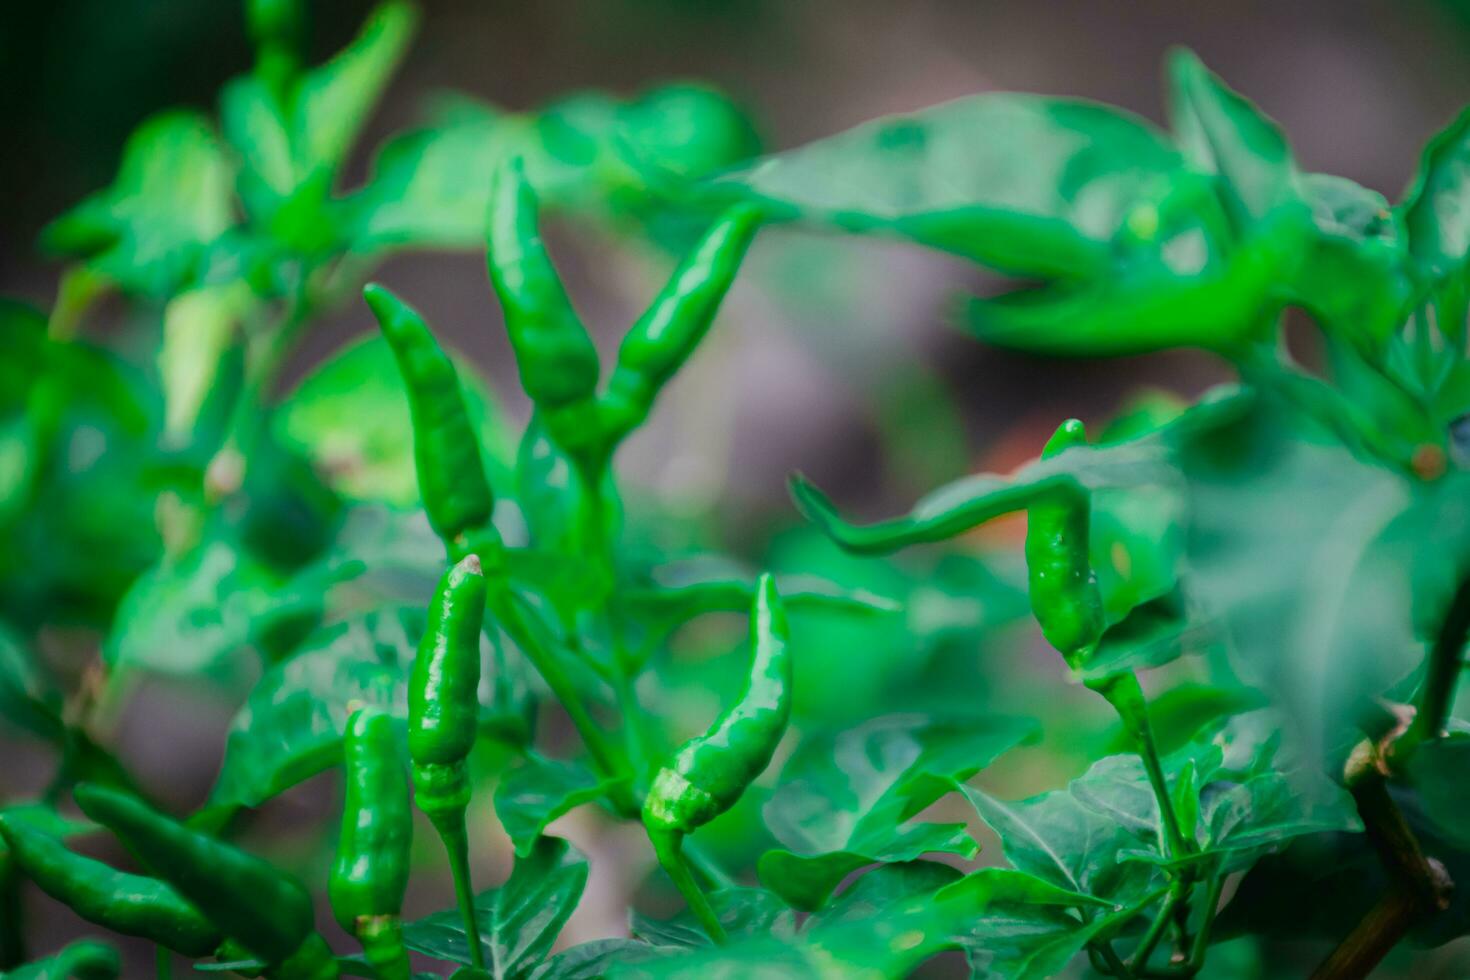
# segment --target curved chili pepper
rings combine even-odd
[[[435,339],[423,317],[384,287],[371,283],[362,292],[395,356],[405,384],[413,423],[415,467],[424,506],[434,530],[450,545],[467,531],[489,524],[495,501],[482,462],[478,436],[468,414],[455,367]]]
[[[768,764],[787,727],[791,703],[792,665],[786,616],[772,576],[763,573],[756,587],[750,622],[752,660],[747,685],[735,703],[716,719],[707,732],[684,743],[656,776],[644,803],[642,818],[659,861],[681,891],[711,939],[723,944],[726,934],[682,854],[683,837],[730,808]]]
[[[601,372],[597,350],[573,308],[559,276],[546,251],[539,232],[536,194],[525,177],[523,161],[515,156],[499,164],[492,178],[487,235],[487,264],[490,280],[503,308],[507,333],[513,348],[523,388],[536,406],[554,410],[593,396]]]
[[[752,780],[766,768],[787,726],[790,715],[792,670],[787,619],[772,576],[765,574],[759,579],[751,613],[750,636],[752,659],[747,685],[735,703],[716,719],[707,732],[686,742],[658,773],[644,805],[643,818],[648,828],[688,833],[732,807]]]
[[[449,859],[474,966],[483,966],[468,869],[468,842],[464,816],[472,793],[464,765],[478,734],[480,663],[480,640],[487,590],[479,558],[471,553],[449,569],[441,579],[430,606],[426,630],[414,660],[409,685],[409,744],[416,805],[428,816],[443,841]]]
[[[340,925],[359,938],[369,961],[383,980],[406,980],[412,974],[398,919],[409,876],[412,825],[407,778],[402,766],[395,722],[387,713],[365,706],[352,714],[347,723],[344,744],[346,779],[342,829],[329,886],[329,902]]]
[[[170,884],[226,934],[271,965],[283,977],[316,979],[338,976],[337,966],[325,941],[315,930],[311,895],[299,881],[264,861],[159,813],[131,795],[92,784],[77,784],[73,796],[83,812],[112,831],[146,868]]]
[[[115,980],[121,973],[121,958],[114,948],[103,943],[87,940],[82,940],[70,944],[52,957],[24,965],[4,974],[5,980]]]
[[[1074,669],[1080,666],[1097,646],[1107,625],[1101,596],[1091,564],[1089,548],[1090,498],[1084,491],[1048,495],[1033,501],[1028,510],[1025,556],[1028,572],[1028,591],[1033,611],[1045,637]],[[1048,459],[1073,446],[1086,444],[1085,428],[1079,420],[1069,419],[1061,424],[1043,449],[1042,460]]]
[[[154,878],[121,872],[99,861],[73,852],[62,841],[0,814],[0,833],[22,871],[44,892],[71,908],[83,919],[126,935],[138,936],[188,956],[200,957],[212,954],[220,946],[221,933],[202,913],[166,884]]]
[[[617,363],[601,401],[601,410],[610,439],[617,440],[645,421],[659,392],[704,339],[759,227],[760,211],[748,206],[736,206],[722,215],[683,261],[653,303],[626,334],[619,348]]]

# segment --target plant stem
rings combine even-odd
[[[170,980],[172,973],[172,961],[170,952],[162,946],[155,944],[155,964],[157,980]]]
[[[570,676],[552,651],[543,644],[517,606],[515,597],[507,582],[501,576],[488,576],[490,588],[488,601],[493,614],[501,626],[531,662],[566,711],[593,760],[604,776],[617,779],[627,775],[625,762],[618,757],[608,740],[606,734],[587,710]]]
[[[1392,740],[1386,748],[1367,741],[1354,750],[1346,767],[1346,780],[1369,838],[1392,881],[1388,893],[1375,905],[1312,974],[1312,980],[1349,980],[1365,977],[1419,921],[1446,908],[1453,885],[1442,866],[1425,856],[1417,839],[1388,790],[1384,754],[1392,749]]]
[[[648,834],[659,862],[672,879],[694,915],[715,945],[725,945],[728,941],[728,937],[707,897],[698,883],[682,850],[684,835],[676,831],[664,831],[649,829]]]
[[[1129,968],[1134,971],[1146,970],[1149,959],[1164,935],[1175,909],[1184,897],[1184,886],[1181,879],[1176,878],[1171,884],[1167,897],[1157,913],[1128,961]]]
[[[1418,709],[1407,731],[1394,745],[1392,753],[1395,759],[1405,758],[1422,743],[1442,736],[1458,685],[1458,679],[1464,664],[1463,653],[1470,630],[1470,575],[1466,575],[1458,585],[1429,655],[1425,679],[1420,691]]]
[[[1119,715],[1124,728],[1132,737],[1160,811],[1163,850],[1166,858],[1173,860],[1193,852],[1192,836],[1187,839],[1180,828],[1158,751],[1141,688],[1135,673],[1130,671],[1087,685],[1107,700]]]
[[[717,890],[734,887],[738,884],[713,858],[698,842],[686,838],[684,842],[684,853],[693,869],[704,878],[709,885]]]
[[[1134,973],[1126,963],[1121,959],[1113,948],[1111,942],[1106,942],[1089,943],[1089,949],[1095,951],[1102,962],[1107,967],[1106,972],[1120,980],[1134,980]]]
[[[444,844],[453,879],[457,903],[461,912],[472,966],[477,969],[483,969],[483,952],[475,913],[474,898],[470,876],[467,834],[463,809],[429,812],[429,816]]]

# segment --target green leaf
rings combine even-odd
[[[332,487],[351,499],[381,501],[401,506],[415,505],[419,497],[412,452],[413,432],[400,376],[385,340],[376,335],[342,348],[303,379],[274,414],[275,428],[282,443],[305,454],[327,478]],[[466,403],[484,448],[491,485],[508,486],[513,449],[505,414],[476,372],[467,364],[457,363]]]
[[[1443,130],[1434,136],[1425,147],[1419,168],[1399,209],[1408,234],[1410,251],[1430,277],[1440,279],[1463,274],[1470,257],[1470,110],[1463,111]]]
[[[1126,672],[1150,669],[1165,665],[1188,653],[1202,653],[1219,645],[1218,629],[1203,618],[1180,593],[1176,592],[1152,600],[1136,607],[1122,620],[1108,627],[1096,651],[1076,674],[1081,681],[1100,680]]]
[[[367,251],[409,245],[448,248],[481,248],[491,173],[504,158],[520,155],[540,198],[550,205],[631,211],[646,210],[651,196],[649,181],[699,177],[748,157],[755,147],[748,120],[720,93],[697,85],[677,84],[653,89],[625,102],[599,93],[579,93],[528,114],[510,114],[466,97],[443,98],[426,127],[394,138],[378,154],[369,184],[351,200],[358,220],[358,247]]]
[[[231,724],[223,765],[210,799],[211,806],[254,806],[339,762],[342,734],[354,703],[376,705],[398,718],[407,719],[407,679],[424,623],[422,608],[392,607],[363,614],[317,630],[292,657],[267,671]],[[481,729],[485,734],[518,743],[526,737],[525,705],[506,701],[517,689],[502,683],[508,669],[487,640],[482,645]]]
[[[269,658],[282,634],[298,636],[322,615],[323,593],[330,585],[361,572],[358,563],[329,564],[309,567],[295,577],[282,574],[231,540],[211,537],[178,559],[167,558],[139,579],[123,599],[104,649],[104,658],[115,670],[142,669],[188,677],[212,670],[243,649],[254,647]]]
[[[160,299],[191,282],[199,269],[205,247],[233,224],[232,189],[234,172],[208,120],[196,112],[172,110],[155,115],[140,125],[128,140],[113,185],[89,197],[45,228],[42,237],[43,246],[54,253],[87,261],[92,268],[129,291]]]
[[[542,837],[528,857],[518,858],[508,880],[500,888],[487,890],[475,896],[474,905],[487,973],[496,980],[510,980],[531,975],[546,957],[566,921],[575,908],[587,880],[588,867],[584,858],[560,838]],[[449,908],[403,926],[404,943],[413,951],[444,960],[466,964],[470,962],[468,942],[458,908]]]
[[[1377,350],[1403,322],[1411,292],[1408,268],[1407,236],[1401,220],[1381,195],[1344,178],[1321,174],[1307,174],[1299,178],[1299,190],[1312,211],[1315,236],[1292,287],[1300,302],[1332,331],[1370,350]]]
[[[307,169],[326,168],[334,173],[341,166],[407,48],[417,23],[417,9],[405,0],[389,0],[373,9],[355,39],[327,63],[305,74],[294,97],[292,144]]]
[[[875,866],[863,873],[808,918],[805,928],[842,922],[864,922],[904,902],[934,893],[947,886],[955,886],[966,877],[953,866],[935,861],[910,861]],[[959,892],[949,892],[951,898],[957,897]]]
[[[164,310],[163,341],[158,352],[157,360],[165,407],[165,434],[175,445],[187,444],[216,386],[225,387],[221,363],[234,341],[241,322],[254,304],[253,294],[244,282],[236,280],[221,284],[213,284],[184,292],[170,299]]]
[[[1089,942],[1112,924],[1106,917],[1098,917],[1086,922],[1058,909],[1017,904],[988,911],[961,940],[973,978],[977,980],[1042,980],[1060,975]]]
[[[604,780],[579,763],[547,759],[529,753],[523,764],[503,774],[494,794],[495,809],[502,826],[512,841],[516,855],[524,859],[530,855],[548,824],[577,807],[604,797],[622,780]]]
[[[757,201],[778,217],[798,217],[854,231],[891,233],[1019,275],[1074,278],[1102,274],[1111,264],[1111,243],[1133,219],[1138,206],[1151,206],[1182,170],[1182,160],[1165,139],[1144,121],[1120,111],[1088,103],[1009,93],[992,93],[965,98],[906,115],[887,117],[765,160],[713,181],[714,191]]]
[[[1192,52],[1178,48],[1169,58],[1170,116],[1179,141],[1193,164],[1220,176],[1227,213],[1242,234],[1281,207],[1297,205],[1294,187],[1295,164],[1279,126],[1260,112],[1253,104],[1224,85]]]
[[[987,825],[1001,838],[1003,850],[1012,867],[1065,891],[1123,903],[1136,898],[1148,887],[1153,871],[1119,861],[1119,852],[1132,843],[1128,830],[1111,815],[1106,816],[1086,806],[1071,791],[1057,790],[1017,802],[1004,802],[969,786],[961,790]]]
[[[932,720],[912,714],[877,718],[834,738],[807,742],[789,762],[763,813],[770,831],[784,847],[766,852],[758,862],[760,880],[796,908],[811,910],[821,907],[838,883],[852,871],[873,863],[910,861],[932,851],[971,856],[979,849],[962,824],[911,823],[912,818],[940,797],[952,791],[1007,750],[1035,736],[1035,725],[1028,720],[997,716]]]
[[[669,951],[636,940],[619,938],[610,938],[591,941],[574,946],[548,959],[528,975],[528,980],[601,980],[611,968],[620,963],[636,963],[662,955]]]
[[[771,936],[790,937],[796,933],[796,913],[772,893],[760,888],[735,887],[714,891],[709,896],[712,907],[731,940]],[[712,946],[712,942],[692,914],[686,910],[671,920],[655,920],[634,912],[631,929],[634,936],[656,947],[695,948]]]

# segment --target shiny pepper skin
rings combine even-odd
[[[412,418],[415,466],[423,503],[433,529],[448,543],[488,523],[494,508],[494,497],[484,471],[478,436],[468,414],[455,365],[434,338],[423,317],[385,288],[376,284],[368,284],[363,293],[395,357],[404,382]]]
[[[396,724],[388,713],[366,706],[353,713],[348,720],[344,741],[345,785],[342,829],[329,886],[330,905],[339,923],[349,932],[356,932],[362,920],[399,914],[409,877],[412,822],[407,776],[401,760]]]
[[[121,872],[99,861],[73,852],[61,840],[0,814],[0,833],[22,871],[43,891],[72,909],[81,918],[122,934],[141,937],[190,957],[210,956],[221,943],[222,933],[193,906],[165,883],[154,878]]]
[[[117,951],[110,946],[95,941],[83,940],[70,944],[52,957],[24,965],[3,974],[4,980],[115,980],[121,973],[121,960]]]
[[[597,350],[574,310],[541,239],[537,219],[537,198],[525,175],[522,160],[515,156],[498,166],[492,178],[487,239],[487,263],[490,280],[503,308],[507,333],[513,347],[523,388],[538,408],[555,409],[592,397],[598,382],[600,368]]]
[[[444,573],[430,605],[426,630],[413,663],[408,692],[409,712],[408,740],[418,807],[431,814],[437,810],[462,810],[468,801],[469,787],[462,768],[477,738],[479,708],[478,693],[481,665],[480,640],[486,596],[486,584],[478,556],[468,555]]]
[[[1102,601],[1089,556],[1090,503],[1085,491],[1066,487],[1035,501],[1029,506],[1025,551],[1028,574],[1028,591],[1033,611],[1044,635],[1074,669],[1082,665],[1098,643],[1106,626]],[[1042,458],[1047,459],[1072,446],[1086,444],[1086,433],[1080,420],[1064,421],[1043,449]]]
[[[617,362],[602,400],[605,424],[618,438],[645,422],[659,391],[685,363],[708,332],[759,227],[759,212],[749,207],[735,207],[721,216],[684,260],[650,307],[628,331],[619,348]]]
[[[76,786],[74,799],[86,815],[109,829],[146,868],[169,883],[227,935],[280,971],[271,971],[284,978],[325,978],[339,975],[326,942],[315,932],[312,897],[300,882],[265,861],[162,815],[130,794],[86,783]]]
[[[763,575],[758,583],[751,615],[752,662],[747,686],[737,701],[713,723],[707,732],[686,742],[656,777],[644,804],[643,819],[649,830],[687,834],[732,807],[750,783],[765,769],[786,729],[791,707],[792,664],[785,611],[770,575]]]

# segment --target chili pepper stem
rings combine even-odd
[[[1136,674],[1128,672],[1088,686],[1109,701],[1119,715],[1125,729],[1133,739],[1160,811],[1163,850],[1166,858],[1172,859],[1191,854],[1195,848],[1182,832],[1175,812],[1141,689]],[[1182,873],[1191,874],[1186,868]]]
[[[660,864],[669,875],[689,906],[692,913],[715,945],[725,945],[728,941],[728,937],[705,893],[699,884],[682,849],[684,835],[678,832],[649,828],[648,835]]]
[[[356,934],[368,961],[372,966],[381,980],[408,980],[411,976],[411,966],[407,951],[403,943],[401,923],[396,916],[385,915],[360,918],[357,924]]]
[[[428,813],[444,844],[453,880],[457,903],[462,915],[472,966],[477,969],[484,969],[483,952],[476,917],[469,865],[468,842],[463,811],[446,811]]]
[[[1147,970],[1149,960],[1165,933],[1176,908],[1183,898],[1184,890],[1182,880],[1175,879],[1163,903],[1128,961],[1129,968],[1136,972]]]
[[[1425,677],[1419,697],[1418,709],[1407,731],[1392,747],[1393,761],[1405,759],[1419,744],[1442,736],[1464,664],[1463,652],[1470,629],[1470,576],[1466,576],[1459,584],[1429,654]]]
[[[156,975],[159,980],[170,980],[172,973],[172,963],[170,951],[160,945],[155,944],[155,957]]]

